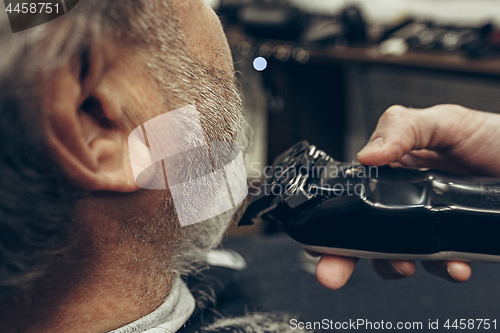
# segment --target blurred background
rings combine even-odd
[[[250,177],[259,177],[259,169],[271,163],[276,156],[300,140],[307,140],[338,160],[352,161],[368,139],[382,113],[391,105],[400,104],[408,107],[423,108],[442,103],[453,103],[484,111],[500,112],[500,0],[209,0],[221,18],[231,47],[244,98],[245,114],[254,131],[253,145],[247,160],[247,170]],[[473,277],[469,283],[458,285],[430,276],[420,266],[414,278],[398,281],[384,281],[371,270],[368,261],[362,259],[349,283],[339,291],[330,291],[321,287],[313,276],[315,261],[304,255],[299,245],[267,226],[257,225],[253,227],[231,228],[226,246],[241,252],[249,264],[249,269],[240,277],[241,287],[255,304],[259,304],[268,310],[294,312],[312,320],[327,318],[342,320],[361,318],[375,320],[422,321],[426,332],[428,319],[442,321],[459,318],[487,318],[500,320],[498,302],[500,294],[500,266],[493,264],[473,264]]]
[[[390,106],[396,104],[417,108],[423,108],[442,103],[454,103],[478,110],[500,112],[500,0],[237,0],[207,0],[214,7],[221,18],[232,50],[238,78],[242,86],[246,116],[254,131],[253,145],[247,160],[247,171],[252,178],[259,175],[259,168],[270,164],[276,156],[300,140],[307,140],[338,160],[347,161],[356,160],[356,154],[364,145],[375,128],[378,118]]]

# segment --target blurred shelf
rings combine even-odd
[[[243,33],[240,28],[234,27],[230,27],[226,31],[230,45],[235,48],[242,43],[248,43],[255,47],[265,44],[272,49],[277,46],[285,46],[293,49],[298,48],[302,48],[308,52],[310,56],[309,62],[327,62],[351,64],[374,64],[405,67],[432,70],[443,71],[485,76],[500,77],[500,54],[494,54],[478,59],[472,59],[465,57],[463,53],[458,52],[451,52],[436,50],[421,50],[411,49],[405,54],[401,56],[385,55],[381,53],[378,46],[355,47],[349,46],[319,46],[310,44],[308,45],[290,41],[263,39],[256,39],[248,36]]]
[[[411,50],[402,56],[384,55],[380,52],[378,46],[362,47],[333,46],[323,49],[311,48],[309,51],[311,55],[311,60],[325,60],[353,62],[371,64],[379,64],[410,67],[414,68],[449,71],[464,73],[492,76],[500,76],[500,56],[493,56],[482,59],[468,59],[458,52],[454,53],[448,52],[431,50],[427,51],[421,50]]]

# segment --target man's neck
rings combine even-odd
[[[61,332],[84,333],[104,333],[132,322],[148,314],[161,305],[169,293],[173,279],[173,275],[166,275],[151,268],[146,261],[137,262],[121,251],[106,251],[95,249],[91,251],[78,251],[56,262],[45,277],[21,294],[0,303],[0,332],[8,333],[13,332],[48,333]],[[120,249],[128,248],[120,245]]]
[[[143,190],[126,195],[119,195],[107,193],[94,193],[79,200],[73,211],[72,232],[67,236],[68,251],[63,255],[59,255],[47,273],[36,283],[15,298],[0,302],[0,332],[5,333],[23,332],[38,333],[70,332],[75,333],[104,333],[132,322],[148,314],[161,305],[168,295],[174,278],[174,269],[169,265],[180,237],[180,231],[177,220],[171,217],[175,212],[165,208],[163,192]],[[156,204],[151,208],[151,202]]]

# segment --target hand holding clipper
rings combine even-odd
[[[239,224],[248,224],[255,219],[261,219],[274,224],[308,249],[318,252],[344,256],[410,260],[461,260],[500,261],[500,188],[500,179],[462,176],[437,171],[394,168],[388,166],[374,167],[336,161],[324,152],[305,142],[300,142],[282,154],[274,161],[270,175],[264,182]]]

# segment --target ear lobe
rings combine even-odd
[[[50,86],[50,93],[45,95],[43,99],[44,105],[50,111],[47,120],[47,136],[49,149],[71,183],[84,190],[95,191],[107,191],[130,192],[140,189],[135,183],[129,159],[126,127],[120,124],[120,109],[118,96],[110,96],[105,88],[99,85],[106,85],[105,80],[99,80],[93,88],[93,93],[82,102],[82,88],[78,79],[67,66],[55,75]]]

